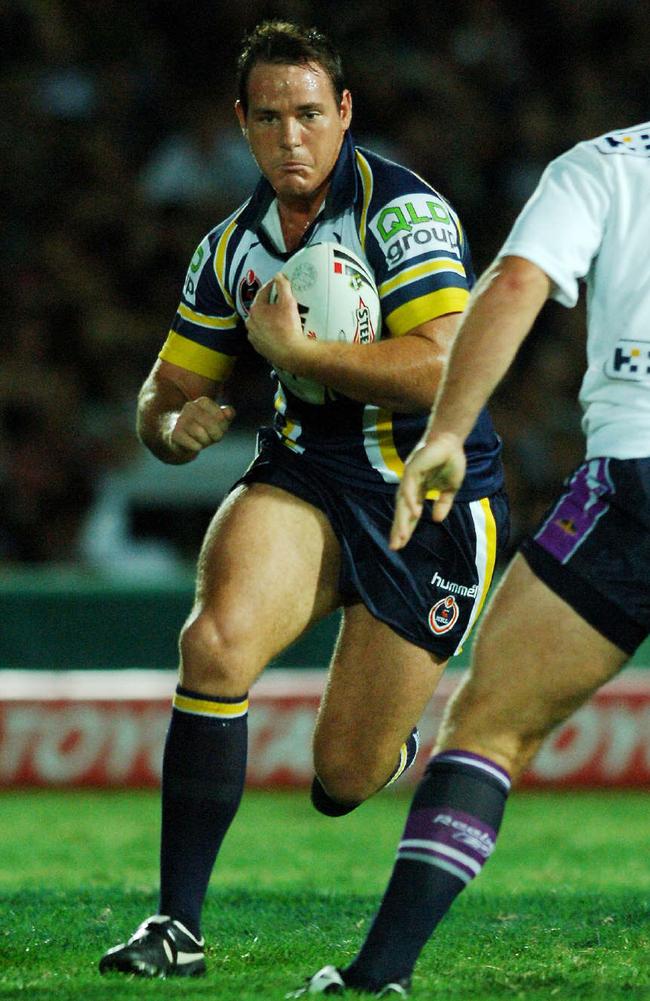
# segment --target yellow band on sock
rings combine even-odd
[[[190,714],[216,718],[231,719],[243,716],[247,713],[249,704],[248,698],[235,702],[224,702],[205,699],[175,693],[173,700],[173,707],[178,710]]]

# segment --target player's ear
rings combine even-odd
[[[349,90],[345,89],[342,93],[339,109],[339,113],[342,126],[346,130],[350,127],[352,115],[352,96]]]
[[[247,137],[247,127],[246,118],[242,104],[240,100],[235,101],[235,112],[237,116],[239,123],[241,129],[244,136]]]

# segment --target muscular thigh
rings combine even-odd
[[[451,706],[441,732],[439,748],[462,748],[487,755],[515,775],[523,769],[551,729],[569,716],[598,688],[616,674],[627,658],[626,654],[597,631],[535,575],[522,557],[517,555],[496,592],[480,627],[474,647],[470,674]]]
[[[320,709],[315,736],[315,765],[319,775],[339,766],[355,769],[365,776],[376,775],[375,786],[383,784],[394,765],[400,747],[420,717],[437,684],[445,664],[438,662],[431,653],[414,645],[394,632],[390,627],[374,618],[362,604],[355,604],[345,609],[339,638],[333,657],[326,690]]]
[[[304,632],[311,624],[330,612],[339,605],[338,582],[340,563],[339,545],[323,513],[311,505],[283,490],[263,483],[239,487],[225,500],[208,529],[199,558],[195,604],[186,631],[198,620],[214,631],[216,645],[222,658],[229,661],[229,669],[238,675],[239,690],[249,685],[269,661]]]

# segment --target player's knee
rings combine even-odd
[[[376,787],[369,783],[364,776],[350,773],[350,767],[348,763],[347,770],[334,768],[317,770],[318,777],[324,789],[329,796],[338,803],[361,803],[376,791]]]
[[[314,756],[316,773],[324,789],[331,798],[340,803],[358,803],[367,799],[385,783],[387,776],[386,769],[378,762],[371,762],[361,758],[359,754],[352,751],[348,753],[341,753],[341,748],[324,750]]]
[[[250,682],[250,667],[245,662],[245,652],[242,648],[242,644],[212,617],[204,614],[200,614],[189,619],[181,631],[179,643],[181,659],[181,681],[187,687],[200,692],[214,692],[222,695],[239,694],[248,689]]]

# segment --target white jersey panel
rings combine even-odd
[[[580,393],[588,458],[607,456],[623,459],[650,456],[650,122],[625,131],[608,134],[578,145],[548,166],[536,190],[519,217],[498,256],[515,255],[530,260],[547,273],[554,284],[553,298],[569,308],[577,302],[580,279],[587,282],[587,367]]]

